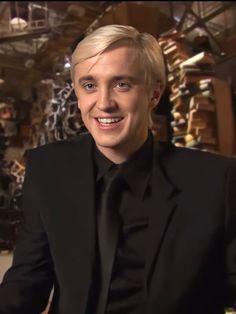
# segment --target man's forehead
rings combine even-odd
[[[119,47],[114,49],[106,51],[99,55],[87,59],[76,66],[79,71],[85,71],[90,73],[93,69],[96,70],[96,69],[105,71],[114,69],[115,70],[120,70],[123,72],[129,72],[132,68],[132,72],[141,70],[142,66],[139,60],[138,55],[134,48],[128,47]]]

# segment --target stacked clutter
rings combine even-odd
[[[162,124],[162,129],[168,134],[164,140],[165,141],[171,141],[176,134],[173,134],[174,131],[172,126],[173,116],[172,109],[173,105],[172,98],[175,93],[175,88],[178,93],[178,86],[174,83],[178,80],[179,72],[179,66],[182,62],[186,60],[191,56],[191,52],[190,45],[185,35],[175,29],[174,31],[170,30],[170,31],[163,34],[161,36],[158,40],[159,44],[162,49],[165,59],[166,63],[168,83],[165,92],[165,97],[162,97],[160,102],[165,110],[160,110],[159,113],[160,103],[156,108],[157,114],[166,124],[165,128]],[[168,94],[168,101],[166,98]]]
[[[4,159],[1,159],[0,176],[0,252],[11,249],[12,247],[13,237],[14,231],[11,218],[10,207],[10,197],[9,188],[11,179],[8,173],[8,169],[7,164]]]
[[[34,147],[76,136],[86,131],[83,125],[78,107],[77,100],[75,96],[71,80],[67,80],[62,86],[60,86],[51,81],[46,87],[44,84],[42,92],[39,88],[32,107],[31,116],[31,122],[32,134],[31,145]],[[48,91],[45,95],[45,87]]]
[[[203,51],[193,55],[191,45],[182,33],[175,31],[171,33],[164,34],[160,37],[159,42],[164,54],[168,71],[168,79],[169,87],[171,91],[170,98],[172,105],[172,113],[173,119],[171,123],[173,131],[173,136],[172,141],[176,146],[180,146],[211,151],[217,151],[217,134],[216,115],[214,103],[214,97],[212,91],[212,81],[215,76],[214,66],[215,62],[213,55],[209,52]]]
[[[4,208],[2,208],[1,215],[0,230],[1,228],[0,237],[0,251],[11,251],[14,249],[15,245],[23,219],[22,204],[22,191],[23,183],[24,179],[25,169],[24,165],[16,160],[12,162],[6,164],[5,179],[5,185],[7,188],[7,193],[4,195],[8,198]]]
[[[0,167],[1,165],[0,170],[3,166],[3,162],[4,160],[5,151],[9,143],[9,140],[7,136],[6,137],[5,126],[5,119],[6,107],[5,103],[0,103]]]
[[[0,104],[0,252],[5,251],[11,251],[14,247],[15,241],[18,228],[22,219],[22,213],[20,209],[20,204],[21,192],[18,193],[17,198],[15,192],[15,181],[11,173],[11,164],[5,159],[6,152],[8,148],[11,143],[12,138],[17,135],[16,116],[16,112],[13,103],[5,101],[1,101]]]
[[[196,55],[183,62],[180,64],[179,89],[179,93],[182,97],[173,105],[173,114],[176,119],[173,122],[173,128],[177,127],[179,115],[183,115],[186,119],[185,129],[183,131],[183,136],[177,139],[177,144],[192,148],[197,148],[210,151],[217,151],[217,133],[216,112],[214,102],[214,94],[212,90],[212,83],[215,76],[214,66],[215,62],[213,55],[207,52],[201,52]]]

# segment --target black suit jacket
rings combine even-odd
[[[148,208],[149,220],[144,286],[147,299],[145,314],[211,314],[222,314],[224,307],[236,306],[236,173],[235,160],[203,152],[182,148],[178,148],[155,142],[154,147],[153,169],[151,181],[152,195]],[[95,247],[96,237],[94,193],[94,171],[92,161],[92,138],[86,134],[72,140],[58,142],[40,147],[29,152],[24,187],[24,227],[15,252],[13,265],[6,275],[0,289],[0,314],[38,314],[45,308],[51,288],[54,284],[54,296],[50,312],[60,314],[94,314],[85,309],[93,302],[92,293],[93,271],[96,260]]]

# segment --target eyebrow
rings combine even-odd
[[[119,76],[115,76],[114,79],[115,81],[124,80],[136,81],[138,79],[132,76],[126,75],[121,75]]]
[[[126,75],[119,75],[117,76],[112,77],[112,80],[115,81],[128,80],[132,82],[137,82],[138,80],[139,79],[132,76]],[[85,75],[87,76],[82,76],[78,81],[79,84],[81,84],[85,81],[97,80],[96,79],[94,76],[90,75]]]
[[[79,85],[80,84],[85,81],[94,80],[94,77],[90,75],[86,75],[88,76],[82,76],[78,81]]]

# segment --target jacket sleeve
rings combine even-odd
[[[226,261],[227,283],[228,288],[226,293],[227,307],[236,309],[236,160],[232,160],[231,166],[228,170],[226,181],[226,194],[225,192],[226,197],[225,202],[226,200],[226,214],[225,218],[226,232]]]
[[[54,280],[54,271],[47,238],[47,234],[44,230],[39,209],[40,204],[39,193],[32,174],[33,167],[31,164],[31,152],[28,152],[26,166],[26,171],[23,189],[23,207],[24,219],[21,232],[14,252],[13,263],[11,267],[6,273],[0,286],[0,314],[30,313],[35,314],[41,313],[46,307]]]

